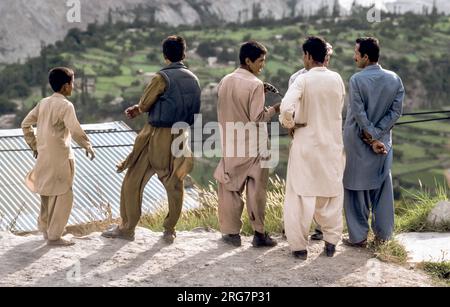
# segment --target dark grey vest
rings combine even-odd
[[[149,123],[155,127],[165,127],[169,128],[178,122],[185,122],[191,125],[194,123],[194,115],[200,113],[201,95],[201,88],[197,77],[180,62],[170,64],[159,72],[164,78],[166,82],[166,89],[164,93],[149,111]]]

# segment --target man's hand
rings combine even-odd
[[[125,110],[125,114],[128,119],[133,119],[141,114],[141,112],[138,105],[133,105],[135,106],[130,107]]]
[[[275,113],[280,113],[281,102],[279,103],[278,103],[272,106],[275,110],[277,112]]]
[[[295,128],[290,128],[292,129],[288,129],[288,135],[292,138],[294,138],[295,130]]]
[[[95,153],[92,147],[88,147],[90,148],[86,149],[86,157],[90,158],[91,161],[94,160],[95,157]]]
[[[382,142],[376,140],[372,142],[371,147],[372,145],[372,150],[377,154],[387,155],[386,154],[388,153],[386,147]]]
[[[368,133],[369,132],[363,131],[361,137],[363,141],[369,145],[372,145],[373,141],[374,141],[372,137],[373,136]]]
[[[126,169],[125,162],[126,161],[122,161],[117,164],[116,165],[116,171],[117,173],[121,173]]]
[[[302,128],[306,126],[306,124],[294,124],[296,125],[292,128],[288,129],[288,133],[291,138],[294,138],[295,130],[301,128]]]
[[[38,152],[39,151],[35,150],[33,152],[33,156],[36,160],[38,157]]]

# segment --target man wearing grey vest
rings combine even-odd
[[[369,228],[368,219],[372,211],[372,228],[374,232],[376,244],[390,239],[393,232],[394,224],[394,204],[391,171],[393,157],[392,144],[392,129],[402,113],[402,106],[405,92],[401,79],[393,72],[384,69],[378,64],[380,49],[378,40],[371,37],[356,39],[354,59],[358,67],[364,70],[352,76],[349,83],[350,94],[348,111],[344,128],[344,141],[347,161],[344,176],[344,205],[349,234],[349,239],[342,242],[347,245],[357,247],[366,247]]]
[[[201,89],[198,79],[182,62],[185,58],[186,42],[181,36],[169,36],[163,43],[163,53],[167,66],[159,71],[147,87],[138,105],[132,106],[125,111],[127,117],[132,119],[143,113],[149,113],[149,120],[137,137],[132,152],[117,168],[118,173],[128,169],[122,185],[120,209],[121,217],[121,224],[114,228],[103,233],[104,238],[118,238],[133,241],[135,229],[140,219],[143,193],[145,186],[155,173],[166,189],[168,197],[169,212],[164,222],[164,233],[163,238],[165,242],[171,244],[176,236],[175,228],[182,211],[184,188],[184,177],[193,169],[192,155],[185,154],[180,157],[174,155],[171,150],[173,141],[185,135],[183,131],[179,135],[171,133],[172,127],[175,123],[182,122],[192,125],[194,121],[194,115],[200,112]]]

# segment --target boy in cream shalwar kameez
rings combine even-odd
[[[73,138],[77,144],[86,149],[86,153],[90,155],[91,160],[95,157],[90,141],[78,122],[73,104],[64,96],[70,96],[73,88],[73,72],[66,68],[56,68],[51,71],[49,77],[51,85],[55,92],[52,96],[43,99],[30,112],[23,121],[21,126],[27,143],[33,151],[36,161],[34,168],[25,178],[25,184],[31,191],[41,196],[41,208],[38,223],[38,227],[50,245],[70,245],[74,244],[61,238],[70,215],[73,203],[73,195],[72,188],[75,171],[74,153],[71,147],[71,139]],[[37,132],[35,136],[33,125],[37,125]]]
[[[342,181],[345,162],[345,158],[342,135],[342,110],[344,102],[345,88],[340,75],[327,69],[323,64],[326,53],[326,43],[321,38],[308,38],[303,47],[305,67],[309,72],[298,77],[288,91],[282,102],[281,107],[280,121],[285,128],[295,129],[290,151],[288,164],[284,213],[284,219],[286,235],[291,249],[296,257],[306,259],[308,238],[311,223],[314,218],[321,227],[323,232],[327,255],[332,256],[336,245],[340,239],[343,227],[342,213],[343,203],[343,186]]]

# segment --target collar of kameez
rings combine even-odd
[[[174,69],[181,68],[187,68],[182,61],[178,62],[174,62],[164,67],[162,70]]]
[[[375,64],[367,66],[364,70],[377,70],[382,69],[381,65],[377,64]]]
[[[328,69],[325,67],[315,67],[313,68],[312,68],[308,71],[325,71]]]
[[[67,98],[63,95],[59,93],[56,93],[56,92],[51,96],[57,98],[62,98],[64,99]]]
[[[240,68],[238,68],[234,71],[237,73],[246,74],[246,75],[255,77],[255,75],[249,71],[245,69],[238,67]]]

